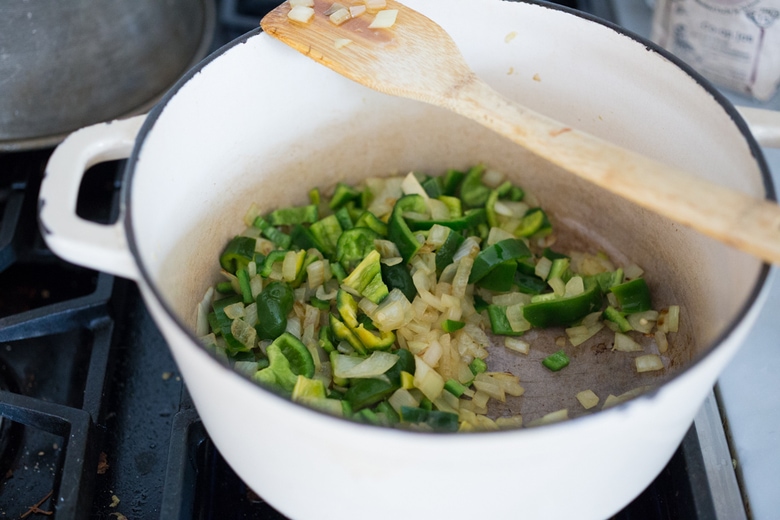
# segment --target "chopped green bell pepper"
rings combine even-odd
[[[220,265],[226,271],[235,274],[238,269],[242,268],[246,268],[249,262],[253,260],[255,252],[256,238],[241,236],[235,236],[228,244],[220,256]]]
[[[380,255],[374,248],[341,283],[354,290],[374,303],[380,303],[389,293],[388,289],[382,279],[380,263]]]
[[[292,310],[294,301],[292,289],[285,282],[275,281],[267,285],[262,292],[258,294],[256,302],[258,322],[255,326],[259,339],[275,339],[281,335],[286,330],[287,324],[287,316]]]
[[[486,248],[479,253],[475,259],[469,279],[469,283],[476,283],[501,264],[510,260],[518,260],[532,255],[530,251],[523,241],[509,238],[498,242]]]
[[[570,360],[564,351],[561,350],[543,359],[542,364],[551,371],[556,372],[569,365]]]
[[[549,299],[544,299],[523,306],[523,313],[525,318],[533,327],[544,328],[554,326],[569,326],[581,319],[588,314],[600,309],[603,299],[601,291],[597,283],[590,279],[585,279],[585,291],[577,296],[567,297],[557,297],[553,296]]]
[[[409,227],[403,216],[404,212],[426,213],[428,208],[424,198],[420,195],[412,194],[403,196],[396,202],[388,224],[388,239],[396,244],[402,257],[404,262],[408,262],[415,253],[420,249],[421,245]]]
[[[278,226],[308,223],[313,223],[318,220],[318,210],[316,205],[312,205],[293,207],[282,208],[272,211],[268,216],[268,222],[273,226]]]
[[[627,314],[646,311],[651,309],[651,301],[649,289],[644,278],[636,278],[636,279],[613,286],[610,289],[617,299],[621,311]]]
[[[371,229],[363,227],[356,227],[351,229],[344,231],[338,239],[336,251],[336,259],[344,268],[347,272],[351,272],[370,252],[375,250],[375,240],[381,239],[381,236]]]
[[[403,263],[390,266],[381,263],[381,272],[382,278],[390,291],[394,289],[398,288],[411,303],[417,294],[417,290],[408,269]]]

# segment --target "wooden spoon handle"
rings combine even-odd
[[[568,127],[554,120],[509,101],[473,75],[470,81],[462,82],[457,91],[442,105],[495,131],[543,158],[613,193],[718,240],[770,262],[780,264],[780,207],[770,201],[753,197],[718,185],[607,142],[594,136]]]

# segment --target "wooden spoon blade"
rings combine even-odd
[[[468,66],[455,43],[443,28],[422,14],[393,0],[387,0],[386,9],[397,10],[397,20],[391,28],[373,29],[369,26],[374,17],[372,12],[353,18],[340,25],[333,23],[325,13],[333,5],[329,0],[314,0],[314,15],[308,23],[295,22],[287,18],[292,6],[286,1],[263,18],[261,25],[266,33],[342,75],[379,92],[418,100],[448,109],[487,127],[552,163],[617,195],[732,246],[780,265],[780,208],[777,204],[728,189],[571,127],[505,98],[479,79]]]
[[[342,75],[372,89],[392,95],[432,102],[432,95],[437,97],[435,104],[440,104],[440,97],[465,78],[473,75],[452,38],[437,24],[422,14],[393,0],[387,0],[386,10],[397,10],[396,24],[387,29],[373,29],[369,27],[375,16],[373,12],[349,19],[340,25],[334,24],[325,13],[332,5],[331,1],[314,0],[314,17],[307,23],[294,22],[287,18],[292,6],[285,2],[267,14],[261,21],[261,28],[271,36]]]

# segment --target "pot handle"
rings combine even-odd
[[[103,225],[83,219],[77,215],[76,208],[79,190],[83,176],[90,167],[102,162],[127,158],[133,149],[136,137],[145,119],[145,114],[128,119],[96,124],[77,131],[68,136],[54,151],[47,164],[39,195],[39,223],[42,235],[49,248],[56,254],[69,262],[135,280],[139,279],[139,272],[128,246],[124,227],[125,209],[121,206],[119,216],[115,224]]]
[[[747,123],[754,137],[761,146],[771,148],[780,148],[780,111],[739,106],[738,110]]]

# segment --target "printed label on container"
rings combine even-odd
[[[685,61],[716,85],[736,91],[762,101],[768,100],[774,96],[780,86],[780,0],[657,0],[655,10],[652,34],[653,40]]]

